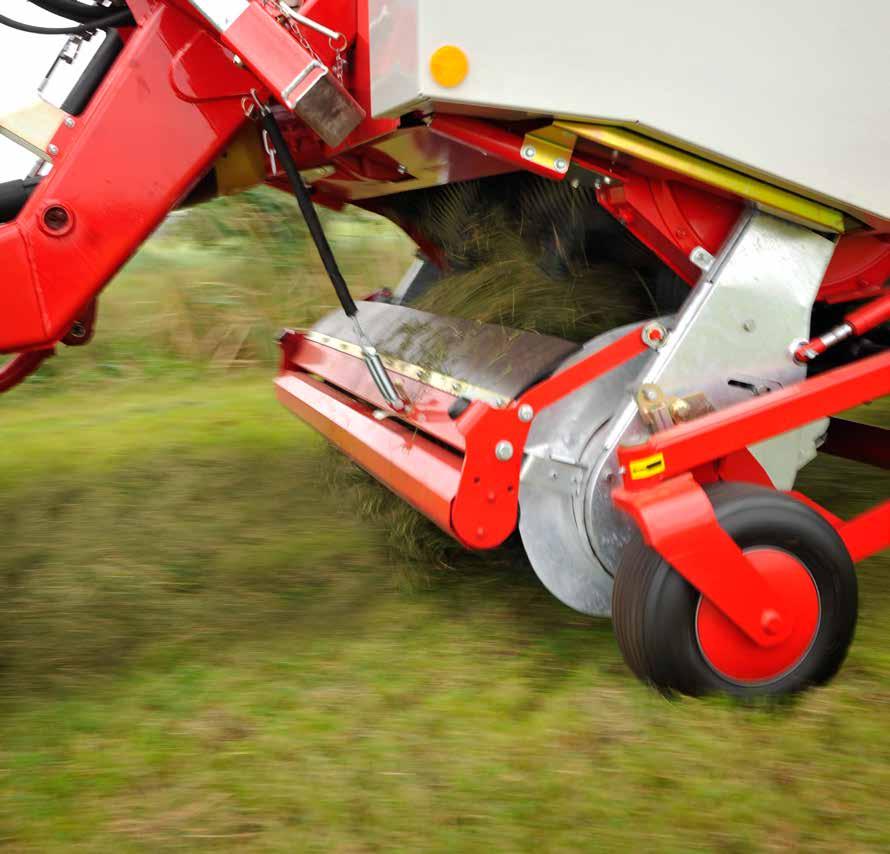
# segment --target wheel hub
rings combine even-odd
[[[762,648],[749,638],[707,599],[701,597],[696,616],[696,630],[700,651],[711,668],[722,677],[734,683],[747,685],[774,681],[795,668],[810,650],[820,624],[821,608],[817,588],[808,569],[798,560],[786,552],[772,548],[746,549],[745,555],[787,605],[786,618],[792,620],[793,628],[789,637],[776,647]]]

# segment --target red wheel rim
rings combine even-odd
[[[810,573],[802,563],[786,552],[771,548],[745,549],[746,556],[788,605],[794,628],[789,637],[776,647],[764,648],[753,642],[707,599],[701,597],[696,616],[696,629],[699,647],[706,661],[720,676],[735,683],[748,684],[774,681],[795,668],[806,655],[811,647],[819,627],[821,610],[818,591]]]

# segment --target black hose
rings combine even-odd
[[[283,167],[313,240],[342,307],[347,316],[354,317],[357,313],[357,307],[339,268],[311,199],[288,148],[278,124],[271,112],[265,112],[262,117],[261,124],[268,134],[277,156]]]
[[[0,23],[14,29],[33,34],[52,35],[78,34],[105,28],[132,25],[133,18],[127,9],[90,22],[62,28],[46,28],[23,23],[9,18],[0,14]]]
[[[34,5],[46,11],[80,23],[86,23],[92,20],[106,17],[113,11],[106,7],[88,5],[75,0],[28,0]]]
[[[81,75],[61,105],[61,109],[70,115],[77,116],[84,111],[115,61],[123,49],[124,43],[116,29],[108,29],[104,39],[95,52]]]

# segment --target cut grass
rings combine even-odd
[[[274,403],[268,378],[249,373],[192,384],[167,379],[150,384],[4,400],[0,425],[0,494],[3,498],[4,544],[0,564],[0,844],[14,851],[220,849],[327,851],[418,850],[887,850],[890,840],[885,794],[890,781],[886,710],[890,699],[890,583],[886,556],[861,567],[861,627],[849,661],[834,684],[781,707],[743,707],[720,699],[665,701],[634,681],[624,668],[607,622],[579,616],[552,599],[522,567],[450,556],[451,569],[396,560],[380,527],[358,520],[351,505],[318,478],[324,470],[322,444]],[[851,466],[829,460],[806,474],[813,495],[846,510],[887,491],[887,479],[854,480]]]

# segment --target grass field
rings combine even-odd
[[[489,563],[468,555],[445,566],[412,560],[394,550],[384,524],[362,519],[340,484],[333,486],[323,444],[275,403],[262,344],[219,359],[199,348],[183,368],[162,346],[166,325],[146,329],[133,321],[169,305],[171,282],[150,280],[139,258],[109,297],[108,314],[123,324],[98,350],[59,357],[52,376],[2,400],[0,411],[0,849],[15,851],[279,850],[296,851],[458,850],[878,851],[890,849],[890,716],[890,559],[877,557],[861,567],[861,624],[850,658],[833,685],[781,706],[742,706],[722,699],[666,701],[635,682],[624,667],[607,622],[579,616],[549,597],[527,568],[501,555]],[[861,481],[847,464],[828,461],[804,473],[812,494],[846,513],[890,489],[887,477]],[[260,343],[264,312],[233,325]],[[872,407],[864,417],[886,423],[890,411]]]

